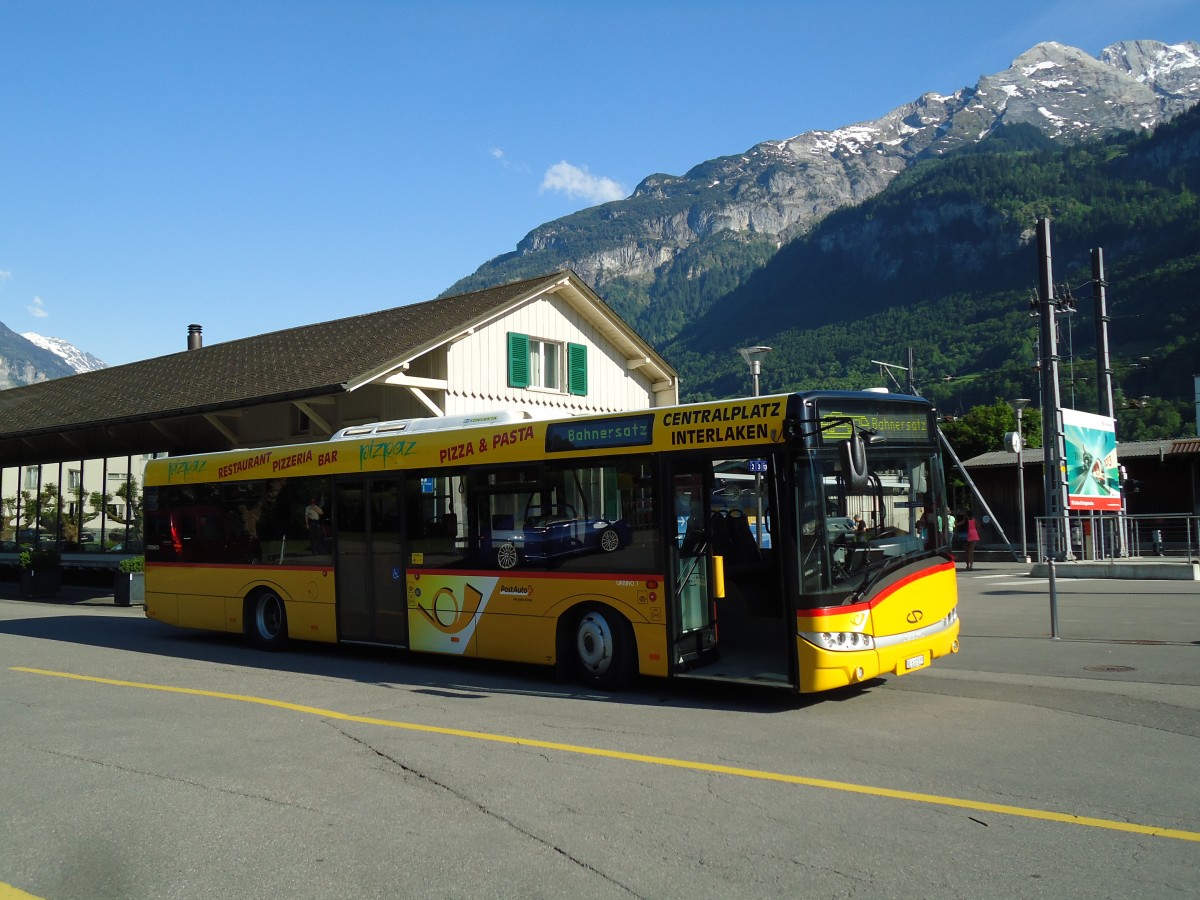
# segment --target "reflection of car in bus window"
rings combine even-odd
[[[524,561],[544,561],[567,555],[596,552],[611,553],[628,545],[632,538],[632,528],[624,519],[615,521],[604,518],[581,516],[572,505],[563,503],[544,507],[527,503],[522,522],[512,515],[504,514],[493,516],[491,524],[491,546],[497,566],[505,569],[512,568]]]

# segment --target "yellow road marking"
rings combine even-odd
[[[42,899],[5,883],[0,882],[0,900],[40,900]]]
[[[131,688],[235,701],[287,710],[342,721],[533,748],[663,766],[700,772],[784,783],[1013,816],[1200,843],[1200,832],[1182,830],[971,800],[752,769],[503,735],[362,716],[254,696],[121,680],[25,667],[11,667],[11,671]]]

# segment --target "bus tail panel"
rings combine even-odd
[[[293,639],[332,643],[338,640],[334,596],[333,572],[331,568],[146,563],[145,616],[180,627],[240,633],[244,630],[244,602],[258,591],[274,591],[283,602],[289,636]]]

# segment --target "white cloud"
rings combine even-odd
[[[562,192],[569,198],[583,198],[593,203],[601,203],[622,199],[628,195],[627,188],[610,178],[594,176],[589,171],[587,165],[575,166],[564,160],[552,166],[546,171],[540,189]]]
[[[487,152],[501,165],[504,170],[520,173],[528,173],[528,165],[515,163],[508,157],[505,150],[499,147],[494,147]]]
[[[6,281],[11,278],[12,274],[10,270],[0,270],[0,282]]]
[[[49,312],[45,309],[43,300],[39,296],[35,296],[32,303],[25,309],[29,314],[36,318],[44,318],[49,316]]]

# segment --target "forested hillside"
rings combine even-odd
[[[681,175],[653,174],[643,179],[630,196],[547,222],[528,233],[512,252],[488,261],[444,292],[450,294],[484,288],[571,267],[650,342],[661,347],[740,288],[781,247],[814,229],[831,213],[856,207],[886,190],[898,176],[924,161],[937,160],[987,144],[990,152],[1074,145],[1168,122],[1200,101],[1200,44],[1134,40],[1115,43],[1096,55],[1052,41],[1041,42],[1013,60],[1010,66],[951,92],[930,91],[873,119],[756,143],[745,151],[704,161]]]
[[[1010,126],[973,149],[915,165],[871,201],[833,213],[806,235],[784,246],[769,262],[663,347],[666,357],[681,370],[685,397],[697,399],[745,391],[749,376],[735,348],[753,343],[775,347],[762,370],[764,391],[808,387],[859,387],[882,384],[874,359],[903,365],[909,346],[915,350],[918,386],[949,414],[1003,397],[1036,397],[1037,320],[1029,312],[1039,273],[1034,226],[1039,216],[1051,217],[1055,282],[1071,286],[1079,311],[1062,321],[1064,400],[1081,409],[1094,409],[1094,338],[1090,280],[1090,248],[1104,248],[1117,386],[1126,398],[1147,397],[1135,424],[1122,428],[1123,439],[1157,435],[1192,419],[1192,377],[1200,365],[1200,253],[1200,107],[1155,130],[1060,149],[1027,126]]]

